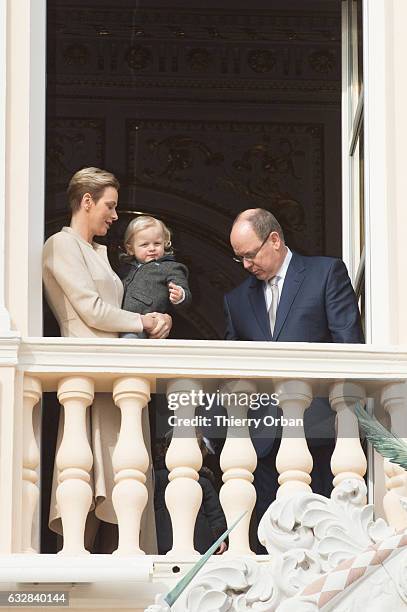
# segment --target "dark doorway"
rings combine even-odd
[[[177,259],[189,266],[193,308],[173,325],[173,338],[218,339],[223,337],[222,294],[246,278],[243,269],[233,261],[228,237],[232,221],[239,211],[255,206],[270,209],[282,224],[289,247],[305,254],[341,256],[341,0],[275,0],[233,1],[193,0],[48,0],[46,220],[46,238],[69,221],[65,193],[68,180],[80,167],[97,166],[113,171],[121,181],[119,219],[107,237],[110,261],[117,268],[119,250],[127,223],[139,212],[155,215],[171,227]],[[42,552],[55,552],[59,546],[47,528],[52,458],[51,438],[55,438],[58,409],[55,396],[44,401],[43,431],[47,433],[48,443],[43,445]],[[59,336],[58,327],[47,309],[43,335]]]
[[[222,295],[246,277],[244,271],[232,261],[228,237],[232,220],[241,209],[258,206],[270,209],[282,223],[289,246],[306,254],[341,255],[340,100],[341,86],[340,0],[333,0],[228,2],[125,0],[118,1],[48,0],[47,149],[46,236],[58,230],[67,220],[65,189],[70,176],[82,166],[100,166],[112,171],[120,178],[120,218],[107,237],[111,262],[115,268],[125,226],[137,210],[162,218],[172,228],[177,258],[189,267],[194,307],[174,325],[174,337],[206,339],[223,338]],[[53,324],[46,322],[45,335],[58,334]]]

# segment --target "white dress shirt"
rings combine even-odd
[[[277,281],[279,300],[280,300],[287,270],[292,257],[292,253],[288,247],[286,247],[287,251],[285,258],[280,268],[277,272],[275,276]],[[269,311],[271,305],[272,299],[272,294],[270,286],[269,281],[264,281],[263,287],[267,311]]]

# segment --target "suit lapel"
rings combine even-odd
[[[276,322],[273,335],[273,341],[277,340],[295,298],[300,288],[305,276],[305,268],[301,260],[301,257],[294,252],[291,261],[287,270],[282,293],[278,307],[276,317]]]
[[[264,335],[264,340],[270,341],[271,337],[269,321],[264,295],[263,282],[259,281],[255,278],[252,278],[251,284],[249,288],[249,299],[258,323]]]

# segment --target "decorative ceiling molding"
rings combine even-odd
[[[255,92],[269,100],[282,95],[301,94],[304,100],[317,96],[328,101],[339,100],[340,92],[341,37],[339,3],[334,11],[314,8],[291,11],[276,9],[241,9],[237,6],[232,9],[180,8],[136,8],[106,3],[105,7],[73,7],[67,3],[57,8],[50,7],[48,25],[49,64],[48,81],[50,86],[62,88],[64,94],[90,87],[113,89],[112,97],[124,89],[146,96],[153,89],[157,97],[164,97],[175,88],[181,93],[181,89],[204,91],[210,97],[221,92],[223,96],[241,91],[241,100],[251,99]]]

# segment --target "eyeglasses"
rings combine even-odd
[[[244,260],[251,262],[255,259],[267,241],[269,237],[273,230],[271,230],[261,244],[257,250],[253,253],[248,255],[238,256],[234,256],[233,259],[236,263],[243,264]]]

